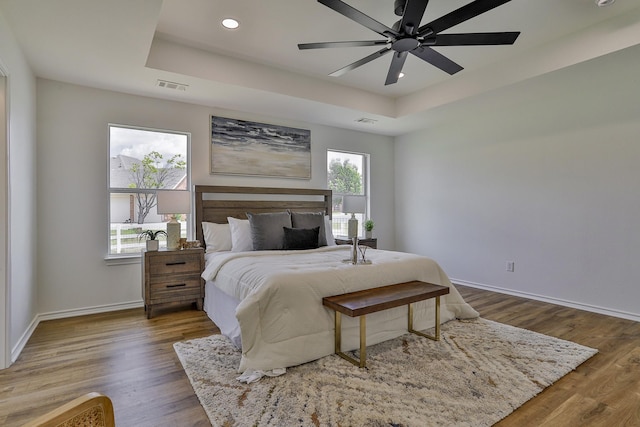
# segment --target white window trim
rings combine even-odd
[[[363,181],[363,194],[366,198],[366,211],[363,215],[364,220],[371,217],[370,212],[371,212],[370,179],[369,173],[370,169],[370,154],[366,153],[351,151],[340,149],[327,148],[326,153],[325,169],[328,171],[328,164],[329,152],[340,153],[351,155],[363,156],[363,169],[362,173]],[[347,195],[340,193],[334,193],[333,196],[342,196]],[[362,233],[362,223],[360,223],[358,233]],[[328,175],[325,181],[326,181],[328,187]]]
[[[106,265],[110,266],[117,265],[136,264],[141,262],[141,257],[139,253],[114,254],[110,254],[111,210],[110,198],[112,193],[131,193],[131,189],[110,189],[110,147],[111,143],[110,136],[110,131],[111,127],[115,127],[146,131],[183,135],[187,137],[186,162],[186,177],[188,190],[193,193],[191,178],[191,134],[190,132],[131,125],[127,125],[115,123],[108,123],[107,128],[107,138],[108,142],[107,149],[107,212],[107,229],[106,254],[104,258]],[[187,235],[190,240],[194,234],[192,216],[194,211],[193,198],[192,199],[191,214],[187,223]],[[150,192],[156,190],[146,190]],[[140,191],[145,189],[137,189]]]

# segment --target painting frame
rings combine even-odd
[[[309,129],[296,128],[275,124],[263,123],[219,116],[210,115],[210,174],[252,176],[311,180],[311,133]]]

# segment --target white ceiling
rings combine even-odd
[[[391,57],[387,55],[340,77],[330,77],[326,75],[379,49],[365,47],[299,51],[296,44],[307,42],[381,39],[378,35],[313,0],[0,0],[0,8],[38,77],[150,96],[307,121],[389,135],[398,135],[425,126],[433,109],[515,84],[633,46],[640,44],[640,2],[636,0],[618,0],[611,6],[599,9],[592,0],[515,0],[452,28],[449,32],[522,31],[514,46],[440,47],[436,49],[464,67],[463,71],[451,76],[410,55],[405,64],[405,76],[395,85],[385,86],[384,82]],[[348,4],[390,27],[398,19],[392,12],[394,0],[347,0]],[[430,0],[423,24],[466,4],[469,0]],[[174,91],[156,87],[158,78],[188,85],[187,91]],[[223,17],[234,17],[242,24],[238,30],[225,30],[220,23]],[[373,125],[355,122],[362,116],[376,120]]]

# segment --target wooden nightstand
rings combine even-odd
[[[374,249],[377,249],[377,238],[364,238],[358,240],[358,244],[361,245],[367,246]],[[341,245],[349,245],[353,242],[350,241],[352,240],[345,237],[341,237],[339,238],[335,238],[336,244]]]
[[[142,272],[144,287],[144,301],[147,318],[152,318],[154,306],[158,304],[174,304],[190,302],[195,302],[198,310],[202,310],[204,295],[204,281],[200,276],[204,268],[204,249],[200,248],[177,250],[142,251]]]

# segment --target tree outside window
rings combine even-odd
[[[337,193],[342,194],[358,195],[362,194],[363,178],[357,167],[353,164],[350,163],[350,159],[343,160],[339,158],[334,158],[329,162],[328,178],[328,182],[330,189]]]
[[[128,172],[130,179],[128,187],[135,189],[162,189],[171,188],[172,178],[177,177],[183,180],[183,174],[178,171],[186,170],[186,162],[181,154],[174,155],[165,162],[163,154],[153,150],[152,152],[144,155],[143,159],[139,162],[132,162],[131,166]],[[156,193],[143,193],[139,192],[135,194],[137,213],[137,224],[143,224],[146,217],[156,205]],[[171,172],[179,172],[178,174]]]

